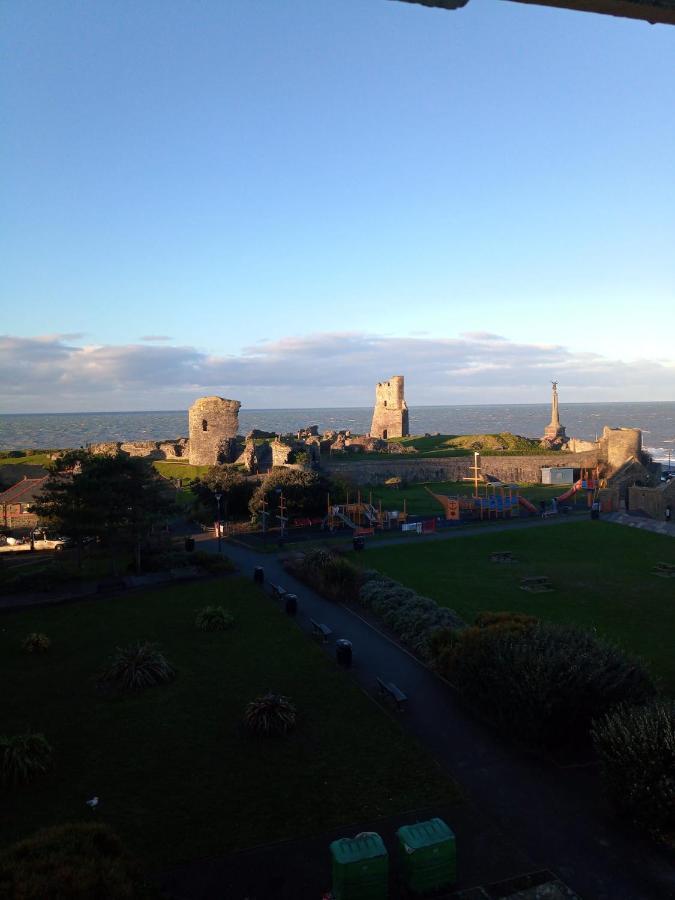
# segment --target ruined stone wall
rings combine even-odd
[[[384,439],[409,435],[408,407],[404,398],[404,376],[394,376],[387,381],[376,384],[376,399],[370,432],[370,436]]]
[[[188,441],[185,437],[178,439],[160,442],[150,441],[108,442],[93,443],[89,445],[90,452],[97,455],[114,455],[121,452],[134,457],[144,457],[152,460],[177,459],[182,458],[187,455]]]
[[[669,483],[655,488],[635,486],[628,487],[628,504],[630,511],[635,512],[640,511],[655,519],[664,519],[666,506],[670,504],[673,510],[673,516],[675,516],[675,480]]]
[[[642,448],[642,434],[640,429],[632,428],[612,428],[605,426],[599,442],[602,459],[607,461],[611,469],[617,470],[626,462],[632,458],[639,459]]]
[[[242,403],[238,401],[213,396],[198,399],[190,408],[188,416],[189,424],[189,461],[191,465],[214,465],[230,461],[238,428],[238,412]]]
[[[331,475],[340,475],[360,484],[381,484],[391,477],[400,477],[411,482],[458,481],[471,476],[470,467],[473,463],[473,455],[442,459],[420,459],[344,461],[332,460],[322,463],[322,468]],[[598,457],[597,451],[580,454],[556,454],[536,456],[481,457],[482,472],[505,482],[541,482],[541,468],[549,466],[565,466],[575,468],[589,468],[596,465]]]

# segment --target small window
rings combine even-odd
[[[385,441],[387,438],[387,429],[384,429],[382,433],[382,437]]]
[[[205,418],[202,422],[202,429],[205,433],[208,429],[208,424],[206,419]]]
[[[383,403],[384,407],[387,407],[387,402],[386,399]]]

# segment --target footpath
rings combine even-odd
[[[254,567],[263,566],[268,592],[270,582],[282,585],[299,596],[297,626],[311,634],[311,619],[329,625],[335,639],[346,638],[353,643],[353,666],[344,676],[354,678],[367,693],[376,698],[376,678],[394,682],[409,698],[405,712],[395,714],[403,727],[423,744],[461,788],[469,804],[468,811],[456,813],[472,821],[457,830],[460,879],[464,888],[491,881],[490,844],[502,853],[511,846],[511,864],[518,871],[549,870],[584,900],[673,900],[675,896],[675,870],[660,852],[618,821],[602,796],[599,776],[592,766],[562,766],[512,747],[487,726],[472,717],[455,693],[423,664],[349,608],[328,601],[287,574],[276,555],[255,552],[227,542],[224,550],[245,575],[252,575]],[[227,897],[234,900],[266,897],[320,897],[327,880],[287,894],[284,885],[288,857],[275,845],[220,860],[197,861],[169,871],[161,878],[162,886],[175,898]],[[265,867],[277,886],[274,893],[234,893],[231,873],[243,867]],[[293,856],[310,860],[322,852],[325,870],[329,875],[328,847],[310,841],[294,844]],[[480,852],[485,852],[486,870],[482,879],[475,865],[477,847],[465,846],[473,840],[481,842]],[[462,855],[474,860],[471,876],[474,880],[464,881],[461,866]],[[216,540],[198,534],[199,549],[217,551]],[[354,831],[347,827],[339,836],[353,836]],[[327,653],[335,654],[333,642],[326,645]],[[467,892],[466,897],[490,896]],[[457,827],[451,817],[447,824]]]

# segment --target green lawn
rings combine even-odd
[[[191,465],[187,462],[173,461],[161,461],[153,461],[154,468],[165,478],[179,478],[185,481],[191,481],[204,475],[212,467]]]
[[[425,487],[438,494],[469,496],[473,494],[474,488],[473,483],[463,482],[439,482],[441,483],[414,484],[399,488],[384,486],[362,488],[361,493],[362,500],[368,501],[371,496],[375,506],[381,499],[383,510],[402,510],[404,498],[407,502],[407,512],[411,515],[442,515],[443,511],[439,503],[433,499]],[[520,494],[536,504],[542,499],[548,502],[555,496],[560,496],[568,487],[563,485],[524,484],[520,488]],[[481,496],[485,496],[485,486],[479,486]],[[576,502],[585,503],[585,496]],[[350,501],[356,499],[350,496]]]
[[[26,465],[47,467],[51,465],[52,461],[47,453],[38,453],[40,452],[20,457],[0,457],[0,466],[11,465]]]
[[[643,657],[668,690],[675,691],[675,655],[672,651],[675,631],[675,582],[650,575],[654,563],[662,560],[675,563],[675,541],[671,538],[601,522],[583,522],[493,534],[480,534],[411,546],[369,547],[365,554],[353,554],[354,561],[381,571],[458,612],[469,623],[481,610],[516,610],[536,615],[547,621],[576,624],[618,641],[624,648]],[[520,578],[529,575],[548,575],[555,589],[552,593],[531,594],[519,589]],[[488,562],[491,551],[511,550],[519,562],[512,565],[500,565]]]
[[[0,846],[49,824],[95,818],[113,826],[148,867],[159,867],[195,858],[213,856],[267,841],[317,833],[325,829],[456,799],[455,788],[420,747],[405,735],[399,725],[379,710],[334,663],[248,580],[231,578],[141,594],[3,614],[0,618],[0,716],[3,733],[43,731],[55,750],[55,771],[38,782],[4,797],[0,819]],[[140,638],[158,641],[177,671],[175,682],[126,699],[105,699],[95,692],[95,675],[115,647]],[[259,741],[244,737],[239,724],[247,701],[271,689],[291,696],[299,711],[298,728],[286,739]],[[226,633],[201,633],[192,626],[196,611],[207,603],[221,603],[236,615],[236,628]],[[42,631],[53,639],[50,653],[41,657],[23,655],[18,645],[30,631]],[[95,795],[101,799],[95,814],[84,802]]]

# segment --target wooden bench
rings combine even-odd
[[[282,599],[286,596],[288,592],[280,585],[276,584],[271,584],[272,595],[280,599]]]
[[[321,640],[322,642],[326,642],[332,633],[332,629],[323,623],[319,623],[312,619],[310,619],[310,624],[311,622],[313,636]]]
[[[402,710],[404,704],[408,698],[393,682],[385,682],[377,676],[378,689],[381,695],[389,697],[394,700],[399,710]]]

